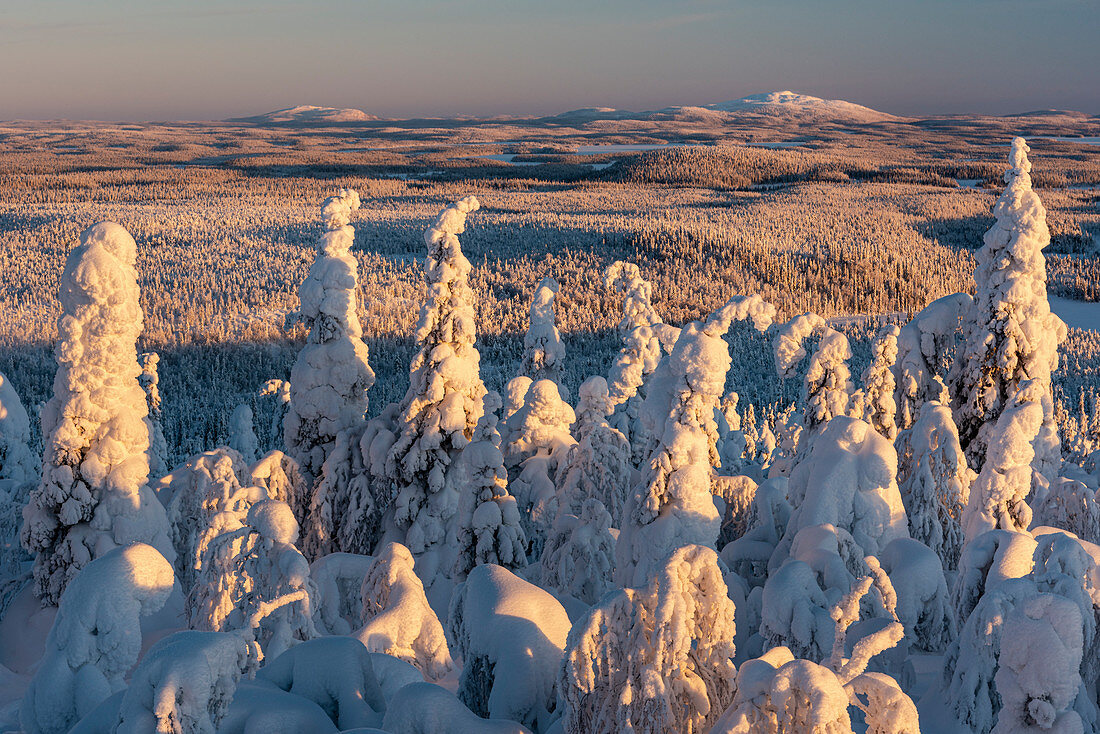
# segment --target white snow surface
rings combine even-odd
[[[550,594],[499,566],[488,564],[476,567],[463,584],[455,589],[448,618],[448,632],[463,663],[458,696],[475,713],[493,719],[509,719],[540,730],[551,721],[557,704],[556,685],[564,648],[572,624],[565,610]]]
[[[308,105],[299,105],[272,111],[251,117],[235,118],[229,121],[261,123],[307,123],[311,124],[328,123],[340,123],[370,121],[379,119],[378,117],[353,108],[337,108]]]
[[[86,565],[73,579],[62,594],[57,615],[46,642],[46,652],[23,700],[20,717],[24,730],[29,734],[62,734],[112,694],[125,687],[124,677],[137,661],[141,647],[140,617],[156,612],[164,605],[174,585],[173,567],[155,548],[141,543],[114,549]]]
[[[843,100],[830,100],[785,90],[752,95],[738,99],[707,105],[706,109],[727,112],[749,112],[786,117],[825,118],[833,118],[856,122],[877,122],[897,120],[895,116]]]

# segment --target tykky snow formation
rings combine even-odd
[[[621,306],[618,354],[570,389],[558,315],[572,297],[548,271],[532,289],[523,358],[488,389],[472,266],[461,245],[492,210],[472,195],[445,206],[425,231],[424,293],[404,397],[383,406],[367,399],[379,376],[363,337],[354,219],[373,203],[344,187],[322,203],[320,235],[288,325],[307,332],[288,381],[275,376],[261,386],[279,405],[270,428],[282,445],[262,452],[251,407],[242,403],[227,416],[229,440],[168,466],[157,354],[136,351],[143,324],[136,241],[119,223],[101,222],[83,232],[62,273],[54,395],[41,409],[42,455],[35,450],[27,409],[0,374],[0,679],[7,690],[1,724],[28,732],[269,732],[757,734],[1097,732],[1100,725],[1100,419],[1082,407],[1070,417],[1052,385],[1067,328],[1049,307],[1044,253],[1051,238],[1023,138],[1012,141],[1004,188],[976,259],[973,294],[946,295],[907,319],[895,314],[875,329],[866,368],[852,369],[853,346],[839,323],[746,293],[729,293],[714,312],[688,323],[669,323],[641,267],[616,260],[602,279]],[[775,380],[787,400],[757,405],[738,393],[749,379]],[[760,345],[754,376],[731,368],[745,337]]]

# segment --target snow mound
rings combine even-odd
[[[353,108],[336,108],[307,105],[301,105],[268,112],[260,115],[238,118],[231,118],[226,122],[237,122],[295,124],[340,123],[370,121],[379,119],[378,117]]]

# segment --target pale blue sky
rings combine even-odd
[[[1100,3],[1096,0],[653,0],[318,0],[280,1],[0,0],[0,118],[217,119],[302,104],[358,108],[387,117],[554,113],[579,107],[603,105],[636,110],[715,102],[781,89],[856,102],[897,114],[964,112],[1007,113],[1054,107],[1100,113]]]

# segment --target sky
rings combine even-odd
[[[552,114],[581,107],[606,106],[639,111],[678,105],[703,105],[780,89],[850,101],[899,115],[966,113],[1005,114],[1053,107],[1100,114],[1100,0],[356,0],[176,0],[0,0],[0,119],[203,120],[250,115],[301,104],[354,108],[394,118]]]

